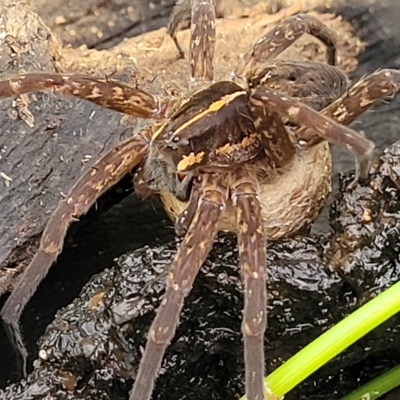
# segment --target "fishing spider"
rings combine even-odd
[[[63,241],[70,223],[88,210],[100,196],[136,167],[135,188],[143,197],[155,193],[161,197],[167,210],[176,221],[177,232],[185,236],[171,266],[165,295],[149,331],[148,338],[130,400],[150,400],[157,373],[165,351],[175,332],[184,299],[188,294],[198,271],[207,257],[219,230],[228,230],[237,233],[245,297],[243,325],[246,392],[248,400],[263,399],[267,390],[264,386],[264,357],[263,342],[266,319],[266,239],[283,237],[300,231],[315,219],[323,206],[330,189],[330,155],[327,140],[346,146],[356,157],[356,179],[366,178],[374,146],[372,142],[346,126],[379,99],[393,94],[399,89],[400,77],[399,71],[381,70],[367,77],[348,90],[346,76],[335,66],[336,50],[334,33],[315,17],[300,14],[282,21],[258,40],[226,80],[214,82],[213,57],[215,38],[215,13],[213,0],[192,0],[190,53],[191,91],[178,101],[157,99],[150,94],[112,79],[51,73],[26,73],[0,82],[0,98],[50,88],[57,92],[83,98],[108,108],[140,118],[152,119],[151,123],[137,134],[110,150],[79,178],[53,213],[44,231],[39,249],[4,305],[1,314],[14,336],[17,347],[25,360],[26,354],[18,324],[20,314],[62,249]],[[327,49],[327,63],[290,61],[274,59],[304,33],[311,34],[323,42]],[[176,12],[171,20],[169,32],[177,44],[175,32],[180,13]],[[185,6],[186,2],[178,2],[177,7]]]

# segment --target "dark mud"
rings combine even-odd
[[[337,232],[326,237],[283,240],[269,245],[268,326],[265,342],[267,350],[267,370],[271,371],[324,331],[398,280],[400,272],[399,254],[400,216],[400,141],[387,150],[373,167],[370,185],[347,190],[352,177],[345,175],[341,181],[341,193],[333,203],[331,221]],[[147,246],[121,257],[114,268],[94,276],[78,298],[58,314],[38,343],[39,357],[29,378],[7,388],[1,396],[5,399],[35,399],[50,395],[60,399],[123,399],[127,397],[146,337],[146,333],[164,292],[166,270],[176,250],[176,242],[160,246]],[[182,314],[180,326],[166,354],[153,398],[167,399],[233,399],[244,390],[241,335],[240,327],[243,304],[242,287],[238,271],[236,242],[230,235],[222,235],[198,277]],[[290,399],[338,399],[359,385],[400,360],[399,316],[398,315],[356,343],[286,397]],[[351,256],[341,253],[342,263],[348,270],[345,274],[332,268],[336,252],[342,250],[343,240],[351,238],[358,246]],[[364,220],[359,205],[372,212],[373,218],[369,223]]]

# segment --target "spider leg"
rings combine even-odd
[[[170,17],[167,29],[167,33],[173,40],[178,51],[180,58],[184,58],[184,53],[178,42],[177,38],[176,33],[182,21],[190,18],[191,12],[190,0],[178,0],[175,5],[170,16]]]
[[[320,110],[329,105],[345,93],[347,89],[347,78],[337,67],[322,63],[309,61],[297,62],[282,60],[276,60],[263,65],[256,75],[249,81],[250,87],[262,87],[268,90],[278,91],[298,100],[316,110]],[[296,129],[288,129],[281,118],[276,112],[272,112],[268,107],[260,107],[250,104],[251,111],[257,130],[260,136],[267,159],[275,168],[280,168],[289,163],[297,152],[297,142],[300,138]],[[313,140],[310,144],[315,144],[322,139],[313,131],[309,130]]]
[[[245,298],[244,315],[242,325],[244,341],[244,354],[246,377],[246,395],[248,400],[259,400],[264,399],[264,333],[266,325],[266,306],[267,302],[266,285],[266,245],[263,233],[263,221],[257,193],[258,184],[257,179],[249,176],[242,176],[232,186],[232,202],[236,211],[237,232],[242,276],[244,282]]]
[[[250,108],[253,116],[256,129],[260,136],[266,158],[271,165],[272,168],[281,168],[289,163],[297,152],[295,138],[291,131],[286,128],[281,117],[275,112],[271,112],[267,107],[255,107],[250,103]]]
[[[356,83],[339,98],[321,111],[322,114],[333,119],[343,125],[348,125],[361,115],[378,101],[396,94],[400,88],[400,71],[391,69],[379,70],[367,76]],[[304,126],[295,129],[295,136],[299,139],[304,141],[311,145],[320,141],[320,137],[316,136],[315,131]]]
[[[374,144],[360,133],[340,124],[316,111],[297,100],[263,88],[259,88],[252,92],[250,101],[253,106],[258,107],[266,107],[271,112],[275,112],[282,117],[286,118],[295,123],[314,130],[314,132],[324,139],[346,147],[353,153],[356,158],[356,180],[363,179],[367,177],[370,164],[373,156]]]
[[[248,78],[252,76],[254,66],[275,58],[304,34],[307,33],[317,38],[326,45],[327,49],[326,57],[328,64],[336,65],[336,50],[335,43],[337,39],[335,32],[328,27],[316,17],[305,14],[300,14],[290,17],[282,21],[260,38],[256,42],[252,48],[245,54],[242,61],[236,68],[234,72],[235,77]]]
[[[108,152],[86,172],[82,176],[68,192],[65,198],[60,202],[46,226],[43,233],[38,251],[21,276],[2,309],[1,314],[4,321],[10,329],[16,345],[22,356],[24,364],[24,373],[26,369],[26,358],[27,354],[18,325],[19,318],[24,308],[62,249],[63,241],[70,223],[81,215],[87,212],[100,196],[117,182],[142,160],[147,151],[153,130],[148,128],[143,130],[133,137],[119,144]]]
[[[334,102],[322,111],[323,114],[339,122],[344,125],[348,125],[361,115],[369,108],[377,102],[385,98],[395,95],[400,90],[400,71],[392,69],[383,69],[375,72],[362,79],[356,83],[344,94]]]
[[[190,50],[189,63],[190,61],[191,77],[192,83],[196,84],[199,82],[212,82],[214,77],[213,61],[216,35],[215,24],[215,9],[214,0],[191,0],[191,27]]]
[[[167,347],[173,336],[177,326],[184,299],[189,294],[195,278],[200,268],[207,257],[212,247],[214,239],[218,232],[218,223],[225,208],[229,190],[222,185],[222,175],[203,174],[204,179],[201,190],[201,194],[197,210],[187,233],[172,263],[167,282],[166,292],[149,331],[147,343],[140,364],[138,373],[129,400],[146,400],[150,399],[156,376],[161,364],[162,358]]]
[[[189,18],[191,19],[190,56],[189,54],[191,73],[191,77],[195,84],[199,81],[211,82],[214,76],[213,67],[213,60],[216,34],[215,31],[215,0],[177,0],[170,17],[167,29],[167,33],[173,40],[178,51],[180,58],[184,58],[184,52],[179,43],[176,34],[181,22]]]
[[[250,88],[256,88],[260,86],[264,88],[286,94],[293,98],[297,99],[316,110],[321,110],[331,104],[343,95],[347,90],[349,86],[347,76],[337,67],[325,63],[310,61],[290,61],[278,59],[260,65],[254,72],[254,75],[249,79],[248,84]]]
[[[123,113],[142,118],[163,118],[167,104],[158,102],[153,96],[146,92],[123,83],[107,78],[99,78],[82,75],[74,75],[50,73],[29,73],[15,76],[6,80],[0,81],[0,98],[9,97],[17,94],[21,94],[50,88],[59,93],[75,96],[92,102],[107,108],[115,110]]]

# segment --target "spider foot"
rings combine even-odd
[[[185,58],[185,54],[178,41],[176,34],[174,33],[175,34],[170,34],[171,37],[174,42],[178,52],[178,56],[177,59],[183,59]]]
[[[356,160],[355,175],[353,183],[349,185],[349,188],[354,188],[358,183],[362,185],[367,185],[369,180],[368,178],[369,172],[373,159],[374,155],[375,147],[371,147],[369,151],[361,157],[358,157]]]
[[[22,335],[18,321],[15,319],[11,321],[4,321],[5,330],[12,346],[16,357],[17,363],[17,367],[18,374],[22,373],[22,377],[25,378],[27,377],[27,363],[28,353],[24,344]]]

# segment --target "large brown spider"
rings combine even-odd
[[[63,242],[69,223],[87,211],[100,196],[136,166],[135,186],[140,194],[158,193],[176,221],[177,231],[186,234],[171,267],[164,299],[149,332],[149,337],[130,398],[137,400],[149,399],[164,352],[174,334],[184,299],[190,290],[197,273],[207,256],[219,229],[237,232],[245,293],[245,305],[243,323],[246,377],[246,392],[248,399],[262,399],[265,395],[263,337],[266,318],[266,285],[265,242],[267,238],[278,238],[300,231],[315,219],[323,206],[330,188],[330,157],[326,139],[346,146],[356,155],[356,179],[366,177],[374,145],[362,135],[344,126],[350,123],[376,101],[397,92],[400,82],[399,71],[381,70],[367,77],[348,90],[346,76],[335,66],[335,34],[317,19],[307,15],[298,15],[287,19],[261,37],[245,55],[230,77],[214,83],[213,56],[215,37],[215,17],[213,0],[192,0],[190,52],[191,82],[196,89],[179,102],[164,99],[158,100],[148,93],[113,80],[85,76],[42,73],[23,74],[0,82],[0,98],[47,88],[86,99],[106,107],[142,118],[153,118],[157,121],[110,151],[79,179],[60,203],[46,226],[38,252],[19,280],[1,312],[3,318],[15,334],[17,346],[23,353],[24,349],[18,325],[18,319],[24,307],[62,249]],[[327,63],[273,60],[304,33],[312,34],[327,46]],[[169,26],[177,26],[174,18]]]

